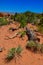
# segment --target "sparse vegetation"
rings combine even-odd
[[[33,41],[29,41],[26,46],[26,48],[32,50],[34,52],[42,52],[43,54],[43,44],[36,43]]]
[[[20,34],[21,39],[23,37],[25,37],[23,36],[27,33],[25,31],[21,31]]]
[[[11,48],[8,53],[6,58],[8,62],[9,61],[12,60],[14,58],[15,54],[16,50],[15,52],[16,48]]]
[[[3,18],[0,18],[0,26],[5,25],[9,24],[8,23],[7,18],[6,20],[3,16]]]
[[[21,55],[22,49],[19,45],[17,48],[11,48],[7,55],[6,59],[7,61],[11,61],[14,57],[17,57]]]
[[[42,16],[38,25],[38,31],[43,34],[43,18]]]
[[[26,47],[26,48],[32,50],[33,52],[36,48],[36,45],[34,41],[28,41]]]
[[[17,56],[18,55],[20,55],[22,51],[22,49],[19,45],[16,49]]]

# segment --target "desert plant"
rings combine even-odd
[[[16,49],[17,48],[11,48],[7,55],[6,59],[8,60],[6,61],[9,61],[13,59],[15,55]]]
[[[20,27],[23,28],[26,26],[26,22],[23,18],[20,23]]]
[[[0,18],[0,26],[5,25],[9,24],[8,23],[7,18],[6,20],[3,16],[3,18]]]
[[[19,45],[16,49],[17,56],[18,55],[20,55],[22,51],[21,45],[20,47]]]
[[[22,51],[22,49],[19,45],[17,48],[11,48],[7,55],[6,60],[9,61],[11,61],[15,56],[15,61],[17,56],[22,56],[20,55]]]
[[[23,36],[27,33],[25,31],[21,31],[20,33],[20,37],[25,37]]]
[[[43,54],[43,44],[40,44],[33,41],[29,41],[26,46],[26,48],[31,50],[37,53],[38,51],[39,53],[42,52]]]
[[[43,34],[43,26],[38,26],[38,31]]]
[[[36,46],[35,42],[33,41],[28,41],[27,46],[31,48],[31,47]]]
[[[43,16],[40,20],[39,24],[36,26],[38,27],[38,31],[42,33],[43,35]]]
[[[26,47],[28,49],[32,49],[30,50],[34,51],[36,47],[36,43],[33,41],[28,41]]]
[[[41,48],[41,44],[37,43],[36,44],[36,51],[40,52]]]

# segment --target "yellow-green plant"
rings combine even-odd
[[[14,58],[16,50],[16,48],[11,48],[8,53],[6,58],[8,62],[9,61],[12,60]]]
[[[0,18],[0,26],[5,25],[9,24],[8,23],[7,19],[3,17],[4,18]]]
[[[35,52],[38,52],[36,51],[40,52],[41,48],[41,44],[37,43],[33,41],[29,41],[26,46],[26,48],[31,50]]]
[[[11,61],[14,57],[16,58],[16,57],[20,56],[20,55],[22,51],[22,50],[21,46],[16,47],[18,48],[11,48],[8,53],[6,59],[7,61]],[[16,59],[15,59],[15,60],[16,60]]]
[[[17,56],[18,55],[20,55],[22,51],[21,45],[20,47],[19,45],[16,49]]]

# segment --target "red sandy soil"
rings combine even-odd
[[[26,34],[23,41],[20,37],[19,39],[19,36],[15,37],[16,38],[6,40],[6,36],[8,36],[12,35],[19,30],[12,32],[8,30],[10,26],[11,27],[15,27],[14,28],[18,26],[14,24],[9,24],[11,25],[8,25],[0,27],[0,47],[3,47],[4,48],[2,53],[1,51],[0,54],[0,65],[43,65],[43,55],[41,54],[36,54],[30,51],[25,48],[27,42],[27,38]],[[7,54],[9,49],[13,47],[17,47],[18,45],[22,45],[21,46],[23,49],[22,54],[21,52],[22,57],[18,58],[16,58],[16,62],[15,63],[15,59],[13,59],[9,62],[7,62],[6,63],[5,58]],[[39,36],[41,44],[43,41],[43,37],[41,36]],[[31,27],[33,25],[29,24],[28,23],[28,27]],[[37,28],[35,26],[32,27]]]

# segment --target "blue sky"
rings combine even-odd
[[[30,11],[34,12],[39,13],[43,12],[43,0],[0,0],[0,12],[21,12]]]

